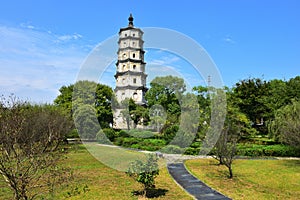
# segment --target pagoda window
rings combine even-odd
[[[138,94],[137,96],[137,92],[134,92],[133,95],[133,99],[136,100],[137,100]]]

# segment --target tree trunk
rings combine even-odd
[[[232,166],[228,167],[229,173],[229,177],[230,179],[234,177],[233,176],[232,167],[230,167]]]

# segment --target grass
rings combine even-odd
[[[217,161],[212,159],[202,159],[198,160],[190,160],[186,162],[187,168],[197,177],[213,188],[234,199],[245,199],[249,200],[266,199],[299,199],[300,195],[300,160],[235,160],[233,166],[234,178],[231,180],[227,178],[228,174],[227,169],[223,166],[217,165]]]
[[[96,200],[114,200],[116,199],[120,200],[147,199],[133,194],[134,191],[138,191],[142,189],[141,185],[121,171],[111,168],[100,162],[96,158],[104,160],[104,158],[108,160],[106,164],[112,164],[117,155],[124,160],[129,160],[134,158],[141,157],[142,154],[137,152],[125,152],[119,149],[109,151],[108,147],[102,147],[98,145],[90,144],[92,145],[86,147],[95,155],[91,155],[83,145],[75,146],[72,147],[67,155],[67,159],[63,160],[62,165],[72,168],[74,173],[74,179],[67,185],[62,185],[57,191],[55,197],[47,197],[44,199],[58,199],[79,200],[83,199]],[[153,191],[152,195],[157,199],[165,200],[176,199],[191,200],[192,198],[176,184],[167,172],[166,168],[162,168],[159,175],[156,179],[156,190]],[[9,189],[4,184],[0,176],[0,199],[3,200],[11,199],[12,195]],[[119,162],[115,160],[115,166],[118,166]],[[127,165],[121,165],[121,169]],[[105,153],[105,155],[100,155],[100,153]]]

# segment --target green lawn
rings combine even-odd
[[[186,162],[187,168],[195,175],[209,185],[228,196],[234,199],[297,199],[300,195],[300,160],[235,160],[233,168],[235,177],[231,180],[227,178],[227,169],[223,166],[218,166],[216,161],[212,159],[202,159],[198,160],[190,160]],[[72,146],[67,155],[67,159],[62,161],[62,165],[72,168],[74,173],[74,178],[70,184],[60,186],[54,198],[46,197],[46,199],[68,199],[72,200],[91,199],[114,199],[122,200],[137,199],[140,197],[132,195],[132,191],[140,190],[141,186],[128,176],[121,170],[125,169],[130,160],[143,157],[143,154],[133,151],[125,151],[117,148],[113,150],[109,147],[102,147],[98,145],[92,144],[87,147],[93,154],[92,156],[83,145],[77,146]],[[160,194],[156,199],[164,199],[168,200],[175,199],[192,199],[189,195],[182,190],[172,179],[165,168],[162,168],[159,175],[156,180],[157,184],[156,194]],[[12,199],[12,195],[10,191],[4,184],[0,176],[0,199],[5,200]],[[106,165],[98,161],[95,157],[106,162]],[[113,168],[106,166],[108,165],[113,166]]]
[[[212,159],[201,159],[199,160],[190,160],[186,162],[187,168],[197,177],[215,189],[234,199],[260,200],[261,199],[299,199],[300,195],[300,160],[235,160],[233,166],[234,178],[231,180],[227,178],[227,167],[217,165],[217,161]]]
[[[94,200],[123,200],[137,199],[140,197],[132,195],[132,191],[136,191],[141,190],[142,187],[131,178],[127,176],[124,172],[110,168],[100,162],[93,156],[82,146],[77,147],[77,150],[71,149],[67,155],[68,158],[63,161],[62,165],[64,165],[72,168],[74,172],[74,180],[67,186],[62,185],[56,195],[53,199],[61,199],[80,200],[85,199]],[[173,199],[178,199],[191,200],[192,198],[175,183],[167,172],[166,168],[162,168],[159,175],[156,180],[157,181],[155,194],[159,195],[156,199],[168,200]],[[135,158],[142,155],[136,152],[125,152],[122,150],[109,151],[108,147],[103,147],[92,145],[88,147],[92,152],[93,150],[95,157],[99,156],[100,159],[107,158],[108,165],[114,160],[114,156],[117,154],[126,160],[127,159]],[[0,199],[3,200],[11,199],[12,195],[2,181],[0,181]],[[98,154],[102,152],[107,154],[102,156]],[[116,159],[115,163],[119,163]],[[45,198],[48,199],[52,199],[49,197]]]

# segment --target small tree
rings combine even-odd
[[[232,165],[237,148],[236,147],[237,142],[237,138],[235,134],[231,134],[233,133],[231,129],[230,131],[230,127],[228,127],[224,129],[221,134],[218,141],[215,146],[214,158],[218,160],[219,162],[219,164],[224,165],[228,168],[229,174],[229,178],[232,178],[233,176]]]
[[[59,181],[64,181],[67,173],[58,167],[58,162],[62,156],[62,149],[60,144],[64,141],[65,135],[70,129],[70,123],[67,117],[59,110],[56,107],[47,105],[40,106],[40,105],[33,106],[21,101],[14,97],[7,99],[4,98],[0,99],[0,173],[6,183],[14,193],[14,199],[19,200],[23,200],[32,199],[47,191],[52,192],[55,184]]]
[[[134,178],[139,183],[143,184],[143,192],[144,196],[147,196],[147,192],[151,189],[155,188],[155,180],[154,180],[159,173],[158,164],[158,158],[153,154],[149,154],[146,161],[137,160],[131,163],[129,168],[127,172],[126,172],[129,176]]]

